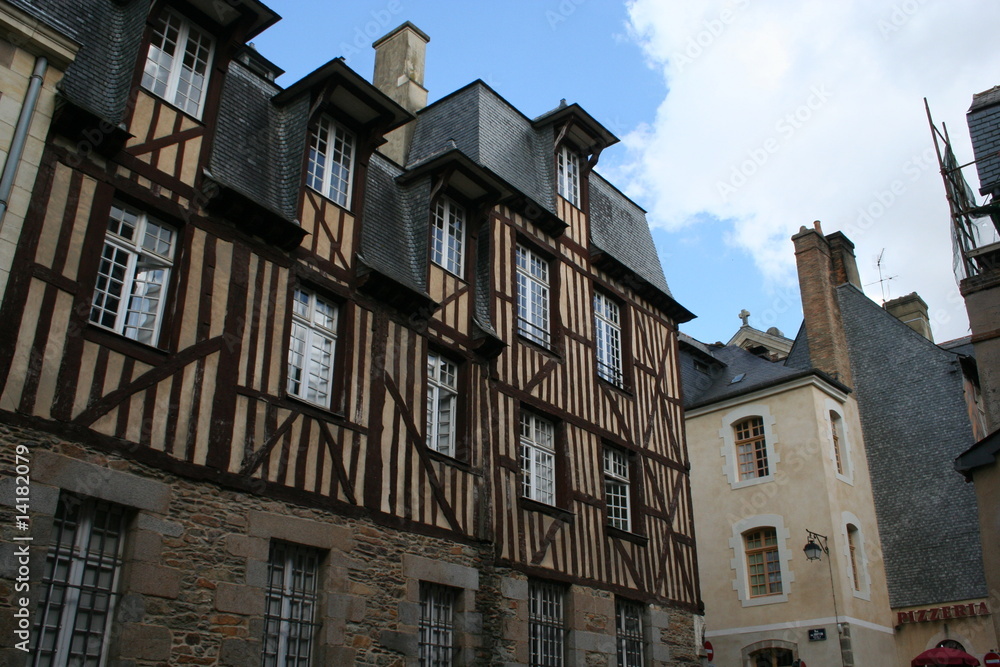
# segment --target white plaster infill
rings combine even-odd
[[[765,633],[783,630],[813,627],[838,623],[846,623],[852,626],[862,627],[874,631],[891,635],[895,634],[893,628],[846,616],[839,616],[800,620],[784,623],[728,628],[705,632],[705,638],[725,637],[730,635],[754,633]]]

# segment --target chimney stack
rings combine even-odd
[[[813,230],[803,226],[792,238],[794,243],[805,328],[812,366],[830,375],[844,384],[852,385],[852,378],[846,338],[835,288],[840,284],[857,280],[857,270],[853,252],[853,245],[843,234],[837,233],[824,237],[818,220]]]
[[[375,86],[409,112],[414,113],[426,106],[428,93],[423,86],[424,80],[426,46],[431,38],[408,21],[376,41],[372,45],[376,52],[373,80]],[[405,166],[415,125],[411,122],[386,135],[387,143],[379,148],[380,152],[400,164]]]
[[[933,337],[930,325],[927,304],[915,292],[910,294],[885,302],[882,307],[892,315],[921,335],[933,342]]]

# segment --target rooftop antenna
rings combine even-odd
[[[888,295],[887,282],[899,276],[897,275],[886,277],[883,276],[881,266],[885,250],[883,247],[877,259],[876,264],[879,276],[879,280],[865,285],[868,286],[879,283],[880,285],[882,296],[882,303],[884,304],[888,299]]]

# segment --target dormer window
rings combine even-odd
[[[214,48],[214,41],[210,35],[176,13],[165,11],[160,16],[151,38],[141,84],[146,89],[178,107],[187,114],[200,118],[205,100],[210,63]]]
[[[442,197],[438,201],[433,210],[431,259],[436,264],[453,274],[462,277],[463,273],[465,237],[465,209],[448,198]]]
[[[580,207],[580,171],[579,156],[564,145],[558,150],[558,194],[576,207]]]
[[[327,116],[322,116],[313,131],[310,144],[307,185],[345,208],[350,208],[356,143],[355,136],[350,132]]]

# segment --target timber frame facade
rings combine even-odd
[[[75,649],[59,632],[52,592],[59,587],[52,546],[77,518],[119,507],[123,523],[116,567],[105,610],[77,608],[96,628],[86,642],[106,664],[284,664],[286,619],[272,609],[278,543],[314,550],[314,617],[305,624],[312,663],[418,664],[427,651],[425,594],[442,585],[450,608],[450,664],[528,664],[539,659],[533,617],[535,583],[555,584],[565,594],[561,657],[570,665],[622,651],[621,609],[641,609],[642,665],[694,665],[700,603],[679,382],[677,324],[693,317],[670,296],[642,211],[592,170],[602,149],[618,140],[575,104],[529,120],[479,80],[421,110],[405,108],[335,59],[284,90],[273,79],[282,72],[245,43],[279,18],[258,1],[90,0],[72,3],[13,0],[18,8],[67,31],[82,47],[64,79],[0,309],[0,434],[5,490],[15,489],[18,455],[31,459],[30,504],[18,503],[20,491],[5,493],[3,547],[9,551],[31,535],[31,650],[57,664]],[[445,200],[462,209],[459,275],[434,260],[435,208]],[[557,193],[557,152],[567,145],[577,158],[581,194],[575,206]],[[595,293],[616,305],[617,347],[597,349]],[[551,458],[526,459],[525,414],[549,427]],[[447,407],[429,393],[430,359],[448,364]],[[377,151],[391,131],[411,134],[405,165]],[[526,293],[518,267],[526,249],[548,281]],[[320,186],[322,169],[345,176],[340,203]],[[169,52],[164,34],[185,50],[184,71],[151,55]],[[612,382],[596,368],[600,354],[616,357],[621,370]],[[611,505],[628,513],[627,531],[608,522]],[[7,619],[19,609],[18,593],[0,598]],[[628,464],[609,477],[606,449]],[[525,490],[548,482],[554,487],[542,502]],[[544,342],[525,334],[525,321],[547,329]],[[22,513],[31,517],[27,532],[8,530]],[[451,443],[450,450],[431,445],[430,428]],[[8,590],[16,588],[16,569],[1,572]]]

